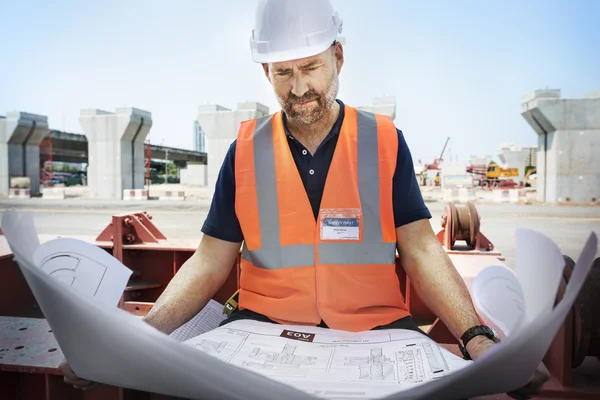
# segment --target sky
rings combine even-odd
[[[447,137],[451,138],[444,158],[466,163],[471,155],[496,157],[499,146],[511,142],[519,146],[537,145],[537,136],[520,114],[521,98],[531,91],[548,88],[561,90],[563,98],[582,97],[600,88],[600,0],[475,1],[331,0],[344,22],[345,62],[340,75],[339,99],[352,106],[370,105],[374,96],[396,96],[396,126],[403,131],[414,161],[432,162],[440,153]],[[193,126],[199,104],[217,104],[234,109],[239,102],[258,101],[274,112],[280,109],[273,92],[260,67],[251,60],[249,40],[254,21],[255,0],[203,1],[180,0],[172,2],[151,0],[53,1],[0,0],[2,52],[0,58],[0,116],[13,109],[48,116],[49,128],[83,134],[78,115],[83,107],[112,111],[125,105],[151,111],[153,122],[149,137],[153,143],[192,150]]]

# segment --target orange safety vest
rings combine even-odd
[[[327,177],[317,221],[314,216],[310,203],[287,142],[281,112],[255,120],[242,122],[237,139],[235,159],[236,198],[235,208],[244,237],[241,265],[239,308],[252,310],[282,324],[315,326],[323,320],[330,328],[349,331],[365,331],[410,315],[400,291],[399,280],[395,270],[396,238],[392,202],[392,182],[396,166],[398,143],[397,131],[391,119],[345,106],[345,116]]]

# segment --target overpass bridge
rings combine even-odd
[[[80,121],[85,135],[67,132],[49,128],[47,117],[42,115],[17,111],[11,111],[0,117],[0,197],[22,194],[10,190],[25,183],[16,183],[19,178],[28,178],[29,192],[23,191],[26,196],[35,196],[41,193],[43,180],[48,177],[42,167],[48,161],[87,164],[87,181],[90,188],[90,196],[94,198],[122,199],[126,190],[129,194],[133,190],[143,191],[148,166],[161,169],[161,161],[166,160],[175,164],[178,169],[185,168],[190,161],[199,165],[200,169],[207,165],[207,153],[150,144],[146,139],[152,124],[151,113],[131,107],[121,107],[112,112],[96,109],[82,109],[80,115]]]
[[[53,162],[88,163],[88,142],[86,136],[82,134],[70,133],[57,130],[51,130],[45,137],[40,147],[40,165],[49,160],[51,151]],[[150,160],[165,160],[172,161],[178,168],[182,168],[186,166],[188,162],[207,164],[207,154],[203,152],[150,144]]]

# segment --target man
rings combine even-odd
[[[260,64],[273,88],[283,111],[261,119],[244,122],[222,165],[210,211],[202,229],[204,234],[198,249],[172,280],[144,320],[164,333],[171,333],[201,310],[225,281],[242,246],[241,277],[239,307],[225,323],[238,319],[252,319],[274,323],[311,325],[351,331],[378,329],[419,329],[411,317],[401,295],[395,269],[396,249],[407,274],[427,305],[464,345],[464,356],[477,359],[495,346],[494,334],[478,320],[466,287],[435,235],[428,220],[431,216],[423,201],[413,169],[411,156],[403,135],[388,117],[359,111],[337,100],[339,74],[344,62],[343,46],[337,40],[343,24],[327,0],[269,0],[260,2],[251,42],[253,59]],[[541,391],[542,385],[549,377],[542,365],[529,385],[511,394],[516,398],[526,398]],[[67,382],[86,388],[88,383],[77,378],[64,362],[62,368]]]

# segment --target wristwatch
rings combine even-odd
[[[487,337],[491,340],[498,344],[499,338],[497,334],[490,327],[483,325],[479,325],[470,328],[462,335],[460,339],[459,348],[465,359],[470,360],[471,356],[466,349],[467,343],[476,336],[483,335]]]

